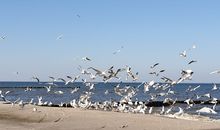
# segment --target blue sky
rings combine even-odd
[[[140,0],[136,1],[122,0],[113,0],[109,1],[95,0],[92,1],[74,0],[57,1],[53,0],[37,0],[39,1],[27,0],[18,1],[12,0],[1,1],[0,8],[0,36],[7,36],[4,40],[0,38],[0,81],[25,81],[32,80],[31,77],[35,75],[39,77],[43,80],[48,80],[48,76],[63,77],[67,75],[75,75],[80,72],[76,69],[79,64],[85,67],[93,66],[101,69],[105,69],[112,65],[116,67],[123,67],[129,64],[136,73],[137,70],[140,74],[140,81],[148,81],[154,79],[149,74],[149,67],[156,62],[160,63],[159,68],[167,69],[163,75],[176,79],[180,76],[181,69],[191,69],[196,71],[192,82],[220,82],[220,75],[208,75],[211,71],[220,69],[219,54],[220,42],[220,25],[219,27],[220,19],[220,1],[214,0],[210,1],[200,0],[187,0],[181,1],[171,0],[167,1],[159,0]],[[179,57],[179,53],[191,47],[195,43],[197,48],[189,52],[187,60]],[[93,61],[88,63],[80,61],[83,56],[89,56]],[[192,59],[199,61],[189,66],[186,63]],[[124,47],[119,54],[111,54],[122,46]],[[62,35],[62,39],[56,40],[59,35]],[[15,74],[19,71],[19,75]]]

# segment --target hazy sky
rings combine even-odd
[[[86,67],[93,66],[104,70],[114,64],[117,69],[126,65],[131,65],[133,72],[139,72],[140,76],[140,81],[148,81],[153,78],[148,74],[150,71],[149,67],[156,62],[160,63],[157,69],[167,69],[163,75],[176,79],[180,76],[181,69],[192,69],[195,73],[192,82],[220,82],[220,75],[208,75],[212,71],[220,69],[220,63],[219,59],[220,53],[220,7],[219,9],[220,1],[216,0],[186,0],[182,1],[170,0],[108,0],[93,0],[89,1],[83,0],[55,0],[24,0],[20,1],[14,0],[3,0],[0,5],[0,36],[7,37],[4,39],[0,38],[0,81],[23,81],[32,80],[31,77],[35,75],[42,80],[48,80],[48,76],[63,77],[67,75],[75,75],[79,73],[77,66],[81,66]],[[179,53],[187,49],[191,48],[194,44],[198,47],[188,52],[188,58],[184,59],[179,56]],[[85,56],[91,58],[92,62],[84,62],[80,59]],[[118,50],[122,46],[124,47],[119,54],[113,55],[113,52]],[[196,64],[186,65],[190,60],[198,60]],[[20,73],[17,76],[16,72]]]

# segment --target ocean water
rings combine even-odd
[[[33,97],[34,102],[38,102],[38,96],[43,96],[43,102],[48,101],[54,103],[52,104],[68,103],[74,99],[79,99],[80,95],[85,91],[88,91],[88,87],[86,87],[83,83],[79,82],[73,83],[74,84],[65,85],[61,82],[56,82],[57,86],[52,87],[49,94],[44,86],[49,86],[44,82],[40,83],[34,82],[0,82],[0,89],[3,93],[7,91],[11,91],[5,96],[7,100],[14,101],[19,98],[25,102],[29,102]],[[162,101],[166,98],[171,98],[175,101],[176,97],[178,101],[183,101],[189,98],[196,100],[195,94],[199,95],[203,95],[209,93],[215,98],[220,99],[220,88],[214,91],[212,90],[213,84],[195,84],[197,83],[192,84],[182,83],[171,87],[171,91],[175,91],[174,95],[171,94],[167,96],[161,96],[156,99],[158,101]],[[107,100],[111,100],[120,101],[121,97],[114,93],[114,87],[119,83],[108,83],[96,82],[94,90],[90,90],[94,93],[91,98],[91,101],[97,101],[102,102]],[[167,90],[163,91],[163,90],[156,90],[152,88],[149,92],[144,93],[143,84],[139,88],[138,94],[131,99],[137,101],[135,100],[146,102],[151,98],[150,94],[154,94],[162,92],[167,92]],[[206,106],[212,108],[213,105],[197,104],[191,108],[186,110],[188,104],[182,104],[180,103],[175,105],[173,112],[178,111],[178,107],[182,107],[186,113],[191,114],[199,114],[195,111],[199,109]],[[207,114],[203,115],[215,119],[220,119],[220,106],[218,103],[215,110],[219,114]],[[142,83],[120,83],[120,87],[122,88],[128,85],[135,88]],[[195,91],[193,92],[185,92],[191,85],[193,89],[194,87],[198,86],[198,85],[202,86]],[[71,95],[71,90],[76,87],[80,87],[79,91]],[[206,97],[202,97],[198,100],[207,101],[210,99]],[[54,91],[63,91],[65,94],[55,94]],[[30,87],[33,89],[30,91],[25,91],[26,87]],[[105,95],[105,90],[109,90],[109,94]],[[156,108],[155,107],[155,111],[160,111],[160,107]],[[217,84],[218,88],[220,85]]]

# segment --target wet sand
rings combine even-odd
[[[210,121],[202,118],[198,120],[192,119],[194,120],[176,119],[154,115],[148,115],[127,113],[109,112],[103,111],[87,110],[72,108],[63,108],[32,106],[33,105],[26,106],[22,109],[17,105],[13,106],[13,107],[9,104],[0,104],[0,130],[220,130],[220,121]],[[37,111],[33,111],[33,107],[37,107]]]

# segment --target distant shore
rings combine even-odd
[[[129,113],[108,112],[91,110],[87,110],[72,108],[43,107],[30,105],[26,106],[22,109],[17,105],[13,106],[9,104],[4,104],[0,103],[0,126],[1,130],[118,130],[122,129],[127,130],[216,130],[220,129],[220,121],[210,121],[204,118],[199,119],[195,118],[188,118],[188,120],[184,119],[177,119],[152,115],[133,114]],[[36,107],[35,111],[32,110]]]

